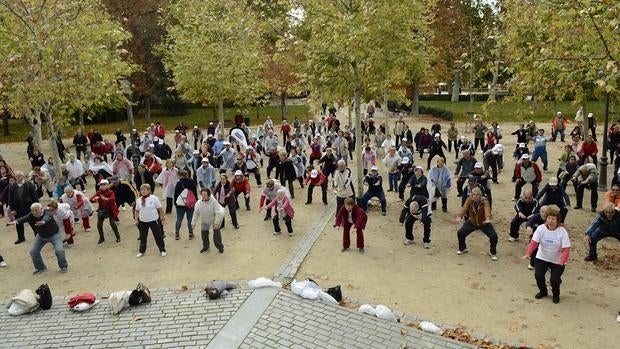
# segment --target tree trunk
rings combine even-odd
[[[152,123],[151,122],[151,96],[149,95],[145,97],[145,117],[148,124]]]
[[[54,161],[54,166],[59,170],[62,163],[60,156],[58,152],[57,142],[57,134],[54,127],[53,120],[53,116],[51,111],[49,105],[44,108],[43,115],[46,121],[48,134],[48,138],[50,149],[50,154],[49,156],[53,157]]]
[[[282,121],[286,120],[288,117],[288,113],[286,101],[287,95],[285,91],[282,91],[281,94],[281,117]]]
[[[496,86],[498,81],[499,69],[499,61],[495,61],[495,67],[493,73],[492,84],[489,93],[489,100],[492,101],[496,101]]]
[[[356,64],[353,64],[354,86],[355,125],[355,146],[356,148],[354,153],[356,158],[357,193],[356,191],[357,197],[361,197],[363,193],[363,168],[361,158],[363,140],[362,142],[361,119],[360,103],[361,91],[361,84],[358,69]]]
[[[351,127],[352,126],[354,125],[352,121],[352,112],[355,106],[351,104],[351,99],[349,98],[347,103],[348,117],[348,123]]]
[[[218,102],[217,109],[218,107],[218,119],[219,123],[220,135],[222,137],[224,137],[225,132],[224,131],[224,103],[223,99],[220,99]]]
[[[84,111],[80,108],[78,112],[79,116],[79,124],[81,129],[83,130],[84,122]]]
[[[419,100],[420,84],[417,80],[413,82],[412,91],[412,114],[410,114],[414,117],[418,117],[419,115]]]
[[[452,102],[458,102],[459,100],[460,91],[461,87],[461,75],[460,70],[455,73],[455,76],[452,89],[451,103]]]
[[[10,115],[6,110],[3,114],[2,119],[3,131],[3,135],[5,136],[9,136],[10,134],[9,125],[9,121]]]
[[[388,95],[386,90],[384,93],[383,108],[385,115],[385,125],[386,135],[387,135],[389,128],[389,118],[388,99]]]
[[[126,106],[128,122],[129,130],[131,130],[135,128],[135,124],[133,111],[133,107],[130,101],[127,101],[127,108]]]
[[[27,111],[24,116],[30,125],[32,129],[31,133],[32,133],[34,147],[41,149],[42,142],[41,119],[40,112],[37,110],[32,113],[32,111]]]

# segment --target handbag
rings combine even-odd
[[[186,188],[185,187],[179,196],[176,201],[177,206],[184,206],[188,208],[194,208],[194,207],[196,203],[196,197],[193,192]]]

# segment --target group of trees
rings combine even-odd
[[[269,95],[280,96],[286,117],[286,96],[309,90],[311,100],[352,104],[359,125],[361,104],[371,100],[412,98],[414,115],[421,84],[432,85],[438,81],[453,82],[453,100],[457,100],[461,84],[479,87],[509,81],[516,95],[534,95],[541,99],[575,98],[581,101],[606,93],[618,97],[618,58],[620,54],[619,3],[611,0],[581,0],[569,1],[543,0],[434,0],[430,1],[314,0],[83,0],[0,0],[0,106],[14,117],[25,118],[32,126],[36,142],[40,142],[41,126],[45,124],[53,147],[57,129],[79,117],[80,122],[103,108],[141,109],[149,119],[151,101],[183,100],[217,108],[222,120],[224,103],[242,106],[258,105]]]

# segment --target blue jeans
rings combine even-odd
[[[552,140],[555,141],[558,133],[560,134],[561,140],[563,143],[565,139],[565,134],[564,130],[554,130],[552,133]]]
[[[56,233],[51,237],[47,238],[43,238],[39,235],[36,235],[30,253],[33,263],[35,270],[42,270],[47,269],[41,255],[41,250],[47,243],[51,243],[53,245],[58,262],[58,266],[61,268],[67,268],[68,266],[63,245],[63,237],[61,233]]]
[[[540,147],[534,149],[531,160],[536,163],[539,157],[542,159],[543,165],[543,169],[547,171],[548,165],[548,160],[546,148]]]
[[[400,177],[400,173],[396,172],[397,173],[389,173],[388,180],[389,178],[389,190],[393,190],[394,191],[398,190],[398,181]]]
[[[187,215],[187,223],[188,229],[190,234],[193,233],[191,225],[193,216],[194,210],[193,208],[188,208],[184,206],[177,206],[176,209],[176,217],[175,230],[175,234],[179,233],[184,215]]]
[[[359,206],[364,210],[367,210],[368,202],[372,197],[376,197],[380,200],[382,212],[386,212],[386,200],[385,195],[383,191],[377,192],[373,192],[367,191],[363,196],[358,199]]]

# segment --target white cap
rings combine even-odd
[[[209,162],[208,158],[204,157],[206,158],[202,158],[201,162],[204,162],[202,163],[207,162],[208,163]]]
[[[435,133],[434,136],[435,138],[439,138],[441,136],[440,133]]]
[[[103,179],[98,183],[101,185],[105,185],[109,184],[109,181],[105,179]]]
[[[467,138],[464,136],[460,136],[461,141],[462,140],[465,140]]]
[[[160,145],[163,145],[164,143],[164,139],[160,139],[159,142]]]
[[[416,165],[415,170],[419,170],[418,169],[423,171],[423,167],[419,166],[417,166]]]
[[[401,161],[402,164],[408,164],[410,160],[408,157],[403,157]]]
[[[310,177],[313,178],[317,178],[318,176],[318,171],[316,170],[312,170],[310,173]]]
[[[132,132],[134,132],[138,131],[134,128],[133,130],[132,128]]]
[[[558,181],[557,177],[551,177],[549,180],[549,185],[553,186],[558,185]]]
[[[196,125],[195,124],[193,128],[195,129],[198,129],[198,126]]]
[[[474,166],[474,168],[482,168],[482,164],[480,162],[476,162]]]
[[[558,115],[562,115],[562,112],[559,111],[555,114]]]
[[[232,144],[228,141],[223,141],[223,145],[230,145]]]
[[[525,147],[525,143],[519,143],[519,147]]]
[[[372,166],[370,170],[373,171],[378,171],[378,167],[376,166]]]
[[[521,159],[529,159],[530,158],[528,154],[523,154],[521,157]]]
[[[241,170],[236,170],[234,174],[236,176],[242,176],[243,174]]]
[[[194,150],[193,153],[194,154],[199,154],[199,151],[198,150]]]
[[[207,138],[213,138],[213,135],[212,134],[208,134]]]
[[[154,141],[158,141],[159,139],[159,137],[154,137],[153,139]]]
[[[147,131],[145,131],[144,134],[149,134],[149,132]]]
[[[179,130],[175,130],[175,133],[179,133],[180,131]]]
[[[588,113],[588,116],[586,117],[591,118],[593,117],[593,113],[589,112],[591,113]]]
[[[403,142],[407,141],[407,138],[403,137],[402,140]]]

